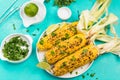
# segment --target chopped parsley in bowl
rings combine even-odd
[[[6,61],[10,62],[15,63],[23,62],[25,60],[30,56],[32,49],[32,43],[31,43],[29,38],[27,36],[20,34],[14,34],[12,35],[11,35],[5,38],[2,43],[2,48],[1,52],[2,50],[2,55],[6,60]]]

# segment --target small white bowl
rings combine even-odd
[[[24,61],[31,55],[32,49],[32,42],[33,42],[32,38],[28,35],[19,34],[15,33],[17,34],[13,34],[6,37],[2,42],[0,52],[0,58],[1,60],[6,61],[12,63],[20,63]],[[28,46],[29,51],[26,57],[22,59],[17,61],[9,60],[8,58],[4,57],[4,52],[3,54],[2,50],[4,47],[5,42],[7,42],[12,38],[16,36],[19,36],[24,40],[26,41],[29,46],[29,48]]]
[[[20,17],[21,17],[23,21],[23,25],[26,27],[28,27],[33,24],[43,21],[46,15],[46,8],[44,4],[43,5],[44,0],[32,0],[28,2],[25,3],[25,5],[24,3],[20,9]],[[32,17],[27,16],[24,12],[24,9],[27,4],[30,4],[28,3],[33,3],[37,5],[38,7],[38,14],[37,12],[36,16]]]
[[[70,18],[72,14],[71,10],[67,7],[63,7],[59,8],[57,13],[59,18],[63,20],[66,20]]]

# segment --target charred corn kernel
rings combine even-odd
[[[61,60],[56,63],[55,64],[52,70],[53,70],[53,74],[57,76],[60,76],[72,71],[77,68],[82,66],[93,61],[95,58],[96,60],[96,58],[98,55],[98,51],[96,47],[92,45],[89,45],[83,48],[68,56]]]
[[[37,48],[40,50],[47,50],[60,43],[60,41],[63,41],[68,39],[72,36],[76,34],[77,34],[76,26],[78,22],[74,22],[70,24],[66,23],[65,23],[59,27],[62,27],[60,28],[48,35],[42,38],[37,45]]]
[[[78,34],[76,35],[75,35],[69,39],[62,42],[58,45],[52,48],[48,51],[45,53],[45,55],[46,59],[49,64],[53,64],[59,60],[60,60],[65,57],[71,54],[76,51],[82,47],[86,44],[86,39],[84,34]]]

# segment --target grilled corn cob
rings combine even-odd
[[[62,42],[58,45],[54,47],[45,53],[45,57],[47,61],[49,64],[53,64],[59,60],[60,60],[69,55],[76,51],[82,47],[86,44],[86,39],[84,34],[78,34],[74,36],[67,40]]]
[[[96,58],[98,55],[98,50],[95,46],[91,45],[89,45],[85,47],[72,54],[69,56],[68,56],[61,60],[57,62],[54,66],[52,70],[53,70],[53,74],[57,76],[59,76],[63,75],[68,72],[70,72],[77,68],[82,66],[93,61],[95,58],[96,60]]]
[[[51,48],[52,48],[52,46],[59,44],[60,41],[63,41],[70,38],[72,36],[76,34],[77,34],[77,32],[76,27],[78,22],[74,22],[70,24],[66,23],[65,23],[60,27],[62,28],[60,28],[48,35],[42,38],[37,45],[37,48],[40,50],[47,50]]]

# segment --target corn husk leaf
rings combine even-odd
[[[104,13],[108,7],[111,1],[112,0],[97,0],[95,4],[91,10],[91,14],[96,18],[96,20],[100,18]]]
[[[112,23],[110,26],[110,29],[111,33],[115,36],[113,37],[117,37],[117,34],[113,25]]]
[[[88,35],[89,37],[94,35],[98,35],[100,32],[102,30],[108,25],[115,23],[118,19],[119,18],[115,15],[111,13],[111,14],[107,16],[102,19],[96,24],[92,27],[88,33]],[[105,33],[105,32],[104,31],[104,33]]]
[[[84,33],[88,31],[93,25],[93,24],[97,22],[102,15],[104,14],[108,7],[111,0],[97,0],[96,2],[90,11],[88,10],[83,11],[81,14],[79,22],[77,28],[78,30],[84,32]]]
[[[97,35],[96,40],[98,40],[104,42],[109,42],[114,39],[114,38],[108,35],[104,34],[99,34],[101,35]]]
[[[119,56],[120,58],[120,38],[117,38],[117,43],[116,41],[115,46],[108,52],[112,52],[114,54]]]
[[[116,38],[110,41],[110,42],[98,45],[97,46],[99,50],[100,53],[98,54],[102,54],[106,52],[111,52],[111,50],[115,47],[117,42]]]

